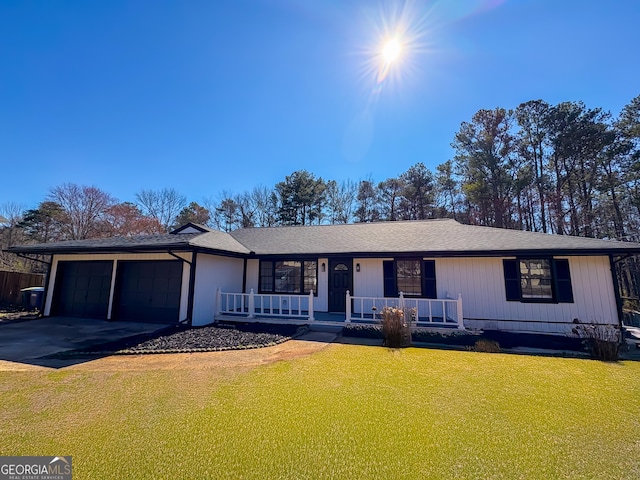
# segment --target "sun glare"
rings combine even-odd
[[[419,62],[423,61],[424,52],[428,50],[431,40],[430,14],[432,8],[424,9],[421,4],[417,5],[418,0],[384,0],[384,4],[367,12],[367,24],[363,26],[362,46],[359,52],[362,56],[362,72],[367,81],[374,78],[375,84],[374,90],[377,96],[382,88],[396,88],[408,79],[415,76],[420,69]]]
[[[450,48],[442,43],[449,36],[440,34],[447,29],[449,24],[474,14],[486,11],[507,2],[507,0],[468,0],[461,2],[456,2],[413,0],[378,0],[378,2],[363,2],[373,5],[362,9],[362,21],[357,22],[354,31],[358,38],[357,43],[358,67],[364,84],[367,89],[371,88],[370,104],[374,105],[383,91],[397,92],[402,88],[404,96],[412,91],[414,86],[419,85],[424,88],[425,82],[438,67],[438,58],[444,58],[443,53]]]
[[[382,55],[384,62],[388,64],[392,63],[397,60],[400,56],[402,52],[402,47],[400,43],[397,39],[393,38],[385,43],[382,50]]]
[[[398,70],[400,67],[400,63],[404,48],[403,44],[397,36],[395,37],[391,37],[384,41],[379,52],[376,56],[379,60],[377,79],[378,83],[383,82],[391,72],[393,70]]]

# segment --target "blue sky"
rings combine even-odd
[[[531,0],[497,0],[382,2],[359,0],[110,1],[105,2],[0,0],[0,203],[13,202],[34,208],[52,186],[67,182],[98,186],[123,201],[132,201],[137,190],[173,187],[195,202],[224,192],[239,193],[260,184],[270,187],[295,170],[305,169],[326,179],[383,179],[398,175],[419,161],[432,169],[453,156],[450,144],[462,121],[468,121],[479,108],[514,108],[523,101],[541,98],[551,103],[575,100],[616,113],[640,92],[639,40],[640,8],[637,1]],[[385,30],[404,31],[405,53],[384,81],[377,82],[375,54]]]

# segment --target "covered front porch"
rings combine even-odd
[[[249,293],[224,292],[219,288],[216,293],[216,304],[214,321],[263,321],[283,323],[316,324],[335,325],[355,323],[380,323],[382,310],[388,307],[407,309],[411,310],[412,326],[420,328],[426,327],[464,329],[464,325],[461,294],[457,299],[433,299],[405,297],[401,291],[398,297],[358,297],[346,292],[345,312],[319,312],[314,309],[314,291],[307,295],[281,294],[255,294],[252,288]]]

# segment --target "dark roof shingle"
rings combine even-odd
[[[230,235],[258,255],[297,254],[335,254],[348,253],[359,254],[410,253],[414,252],[440,254],[467,254],[471,255],[509,253],[520,251],[555,251],[559,252],[640,251],[640,244],[512,230],[461,224],[452,219],[366,223],[339,225],[251,228],[233,231]]]
[[[163,234],[123,237],[117,237],[66,241],[27,245],[22,245],[9,248],[9,251],[20,253],[30,253],[34,254],[43,253],[62,253],[67,252],[71,253],[95,251],[116,251],[139,250],[153,250],[184,249],[189,248],[189,242],[202,233],[178,234]]]
[[[12,247],[10,251],[21,253],[78,253],[98,251],[155,251],[201,249],[207,251],[243,255],[331,255],[347,254],[378,255],[403,254],[475,256],[482,255],[514,255],[522,252],[556,254],[601,254],[640,253],[640,244],[596,239],[466,225],[453,220],[437,220],[409,221],[331,225],[256,228],[246,228],[227,233],[213,230],[201,233],[174,234],[82,240]]]

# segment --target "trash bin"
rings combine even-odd
[[[29,309],[36,309],[41,310],[43,301],[44,287],[29,287],[21,289],[22,297],[22,307]]]

